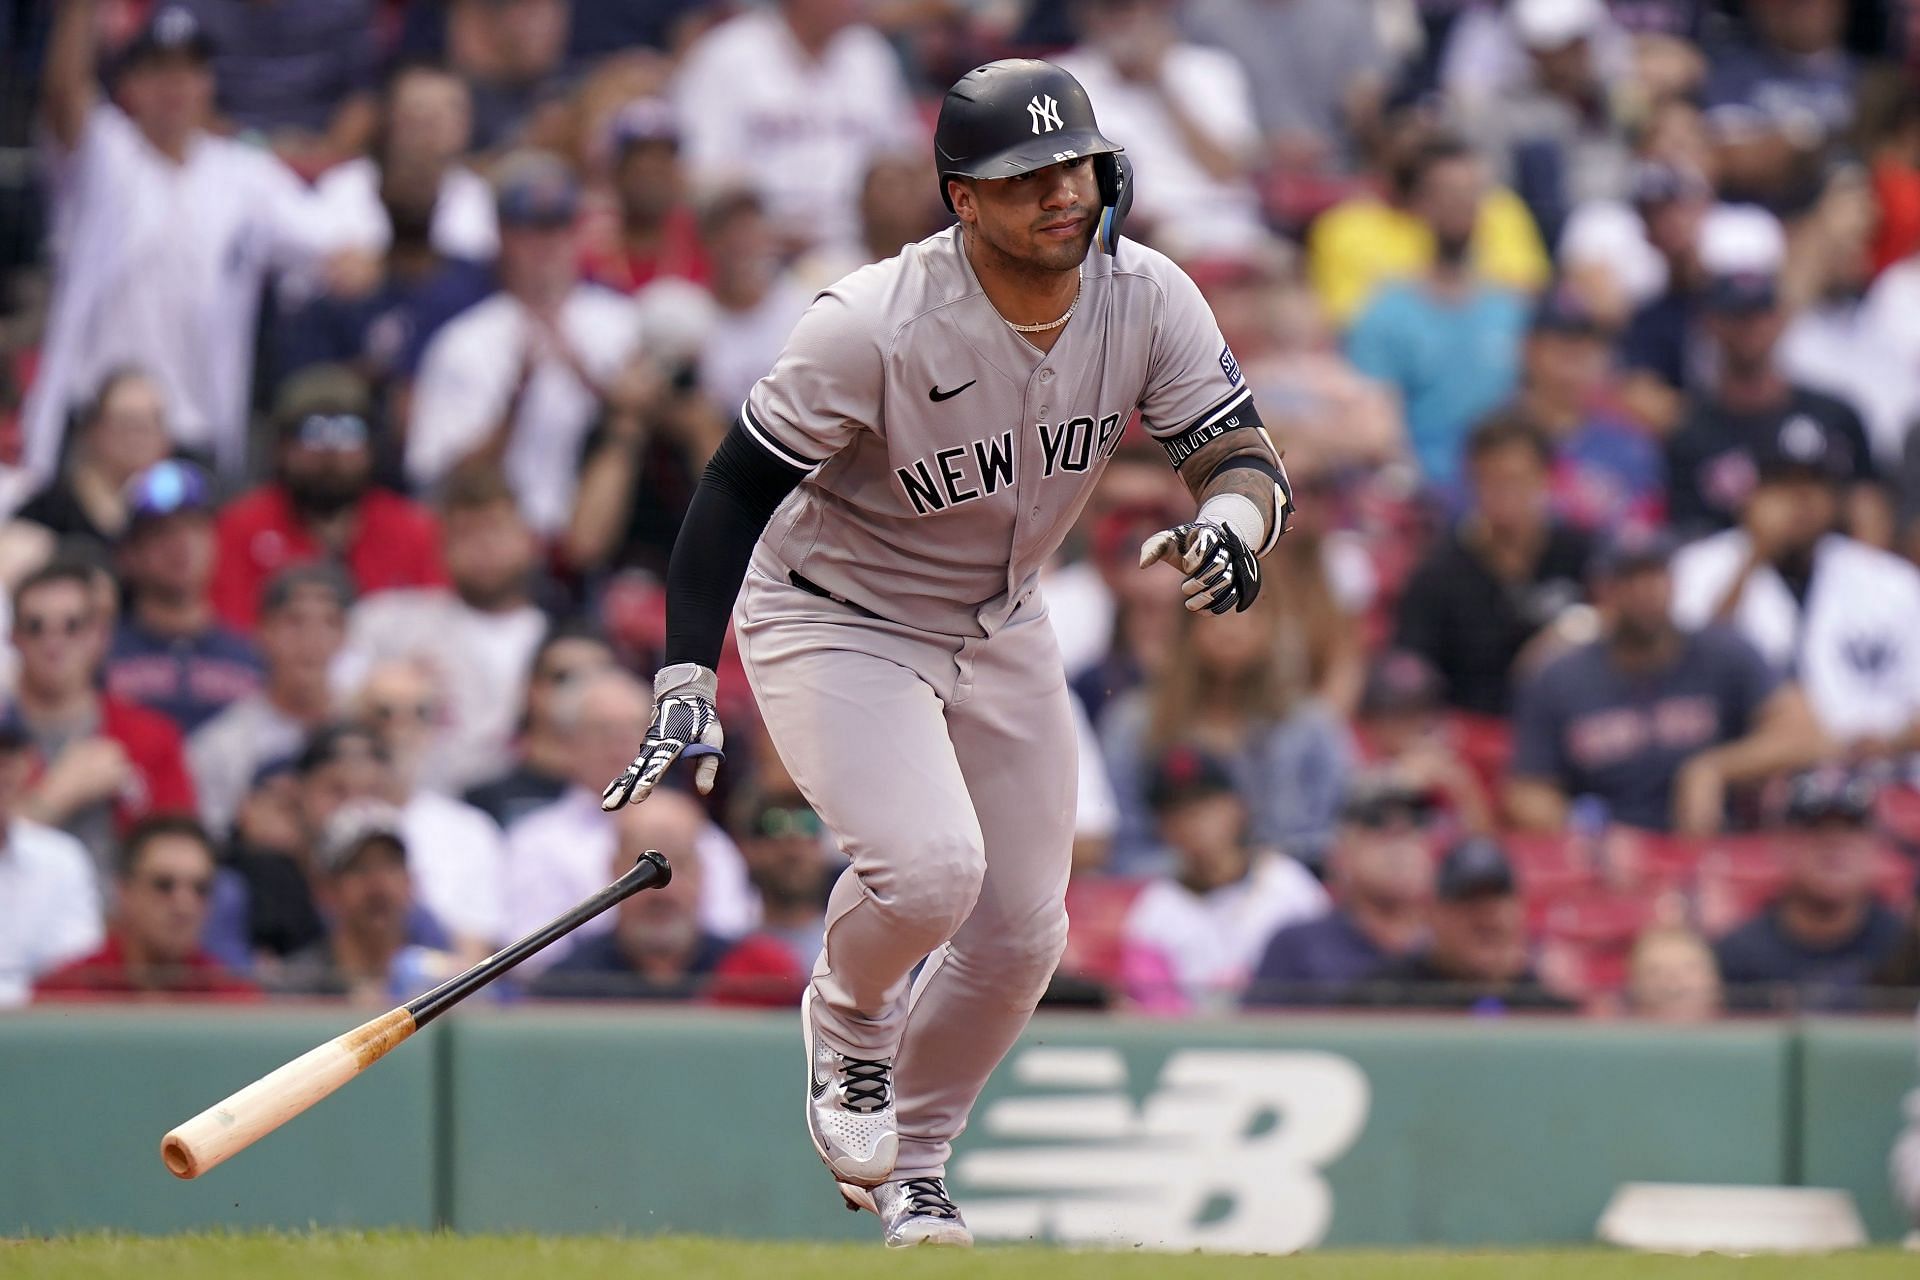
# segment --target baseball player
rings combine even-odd
[[[1184,570],[1187,609],[1244,610],[1260,588],[1258,560],[1287,528],[1291,489],[1239,369],[1196,285],[1163,255],[1120,237],[1130,173],[1120,148],[1100,134],[1087,93],[1066,71],[1040,60],[1003,60],[972,70],[946,94],[934,137],[943,192],[958,224],[846,277],[816,297],[707,468],[670,558],[666,665],[656,676],[653,722],[635,760],[604,792],[607,810],[644,798],[678,756],[697,757],[695,787],[710,790],[722,748],[714,674],[730,609],[750,685],[780,756],[851,862],[830,893],[824,951],[802,1000],[808,1132],[851,1206],[878,1213],[889,1245],[972,1243],[942,1178],[951,1147],[986,1080],[1027,1023],[1061,955],[1075,803],[1075,740],[1063,671],[1037,577],[1076,519],[1135,410],[1200,503],[1196,519],[1148,539],[1140,563],[1171,560]]]

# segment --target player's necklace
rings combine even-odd
[[[1009,328],[1018,333],[1038,333],[1051,331],[1060,328],[1070,321],[1077,307],[1083,281],[1082,276],[1077,282],[1074,300],[1063,314],[1053,321],[1035,324],[1020,324],[1005,320]]]

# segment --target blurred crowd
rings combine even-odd
[[[1045,587],[1082,722],[1072,935],[1050,1002],[1171,1014],[1277,1005],[1579,1011],[1695,1021],[1733,1010],[1912,1008],[1920,971],[1920,89],[1920,9],[1892,0],[295,0],[0,0],[0,736],[0,1002],[162,996],[407,998],[569,906],[655,847],[676,874],[528,964],[490,997],[793,1003],[820,949],[826,889],[845,862],[767,741],[731,650],[720,681],[730,752],[714,797],[672,790],[614,816],[597,799],[642,738],[664,626],[661,574],[705,460],[817,289],[945,226],[928,134],[944,86],[993,56],[1051,56],[1078,75],[1139,174],[1129,234],[1174,257],[1203,288],[1286,458],[1300,508],[1253,610],[1195,620],[1170,567],[1136,568],[1139,541],[1192,509],[1166,461],[1130,430]]]

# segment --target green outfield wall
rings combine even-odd
[[[1876,1238],[1904,1229],[1887,1192],[1886,1157],[1917,1072],[1911,1023],[1820,1021],[1737,1024],[1690,1030],[1527,1020],[1281,1018],[1192,1023],[1063,1016],[1038,1020],[985,1094],[949,1170],[976,1230],[988,1237],[1281,1251],[1318,1245],[1543,1243],[1588,1241],[1611,1190],[1629,1180],[1837,1186],[1852,1191]],[[193,1184],[169,1177],[157,1157],[160,1134],[218,1097],[358,1020],[350,1013],[51,1009],[0,1016],[0,1234],[110,1228],[152,1232],[197,1226],[447,1226],[464,1231],[693,1232],[780,1238],[870,1237],[872,1225],[844,1212],[798,1125],[801,1065],[791,1018],[657,1010],[523,1009],[455,1016],[422,1034],[330,1101]]]

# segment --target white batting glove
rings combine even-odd
[[[1141,546],[1140,565],[1143,569],[1162,559],[1174,564],[1188,576],[1183,586],[1186,609],[1197,612],[1206,609],[1217,615],[1232,611],[1245,611],[1257,596],[1260,585],[1259,561],[1232,526],[1209,520],[1197,520],[1152,535]]]
[[[695,786],[702,796],[711,792],[720,762],[724,759],[724,734],[716,713],[717,673],[698,664],[686,663],[664,668],[656,676],[653,716],[645,739],[632,763],[603,791],[602,810],[611,811],[646,799],[673,762],[680,757],[699,758],[694,775]]]

